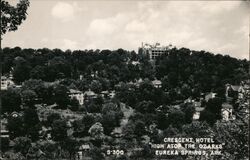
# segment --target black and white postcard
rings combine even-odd
[[[249,160],[249,116],[250,94],[250,52],[249,43],[250,1],[205,1],[185,0],[181,1],[153,0],[1,0],[1,41],[0,45],[1,63],[0,71],[1,75],[0,110],[1,123],[0,142],[0,160],[7,160]]]

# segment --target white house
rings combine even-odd
[[[235,116],[233,114],[233,106],[232,105],[227,103],[223,103],[222,106],[221,112],[222,116],[222,119],[226,121],[233,120],[235,119]]]
[[[152,81],[153,86],[156,88],[161,88],[162,86],[162,82],[159,80],[156,80]]]
[[[249,86],[245,84],[242,82],[241,85],[236,85],[226,84],[225,87],[226,85],[226,90],[225,94],[226,98],[230,97],[235,94],[239,96],[238,97],[239,99],[243,99],[245,93],[246,93]]]
[[[158,57],[159,57],[164,54],[167,53],[168,50],[172,48],[172,45],[166,46],[160,46],[160,43],[150,44],[145,43],[144,45],[143,42],[141,47],[139,47],[139,50],[142,50],[142,53],[148,55],[151,61],[152,60],[156,60],[157,58]]]
[[[202,107],[195,107],[195,111],[193,115],[193,120],[199,120],[200,116],[200,113],[206,108]]]
[[[82,144],[79,148],[76,155],[76,159],[79,160],[88,160],[89,158],[90,157],[86,157],[86,152],[90,150],[91,148],[92,147],[88,144]]]
[[[78,90],[70,89],[69,94],[70,98],[73,98],[71,99],[76,98],[81,106],[82,105],[84,104],[84,96],[83,92],[82,92]]]
[[[97,98],[97,94],[94,92],[90,90],[86,91],[83,93],[83,103],[90,101],[92,99],[93,99]]]

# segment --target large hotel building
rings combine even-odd
[[[143,44],[142,42],[142,46],[138,49],[142,51],[142,53],[148,55],[150,60],[156,60],[156,58],[166,53],[167,53],[167,52],[171,46],[172,45],[166,46],[161,46],[159,45],[161,44],[157,43],[153,45],[147,44],[148,43]]]

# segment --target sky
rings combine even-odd
[[[48,48],[52,49],[57,48],[64,50],[68,49],[72,50],[97,49],[109,49],[114,50],[120,48],[127,50],[134,50],[137,52],[142,42],[154,44],[157,42],[165,46],[171,44],[178,48],[185,47],[194,50],[203,50],[218,54],[228,55],[241,59],[249,57],[249,12],[250,6],[248,2],[242,1],[171,1],[163,0],[159,1],[153,0],[142,1],[136,0],[92,0],[30,0],[30,5],[27,18],[15,32],[10,32],[4,35],[2,43],[3,47],[12,47],[19,46],[23,48]],[[9,0],[11,4],[15,5],[18,0]]]

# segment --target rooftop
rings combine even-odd
[[[159,80],[155,80],[151,82],[154,84],[152,85],[161,85],[163,83]]]
[[[68,91],[72,94],[77,94],[75,93],[81,94],[82,92],[78,90],[72,89],[71,89]]]
[[[222,108],[232,109],[233,107],[231,104],[227,103],[223,103],[222,106]]]
[[[87,91],[86,92],[85,90],[84,95],[91,96],[95,96],[96,95],[93,91],[89,90]]]
[[[232,90],[234,91],[238,91],[240,87],[239,85],[231,85]]]
[[[195,111],[198,112],[200,112],[204,110],[206,108],[202,107],[195,107]]]

